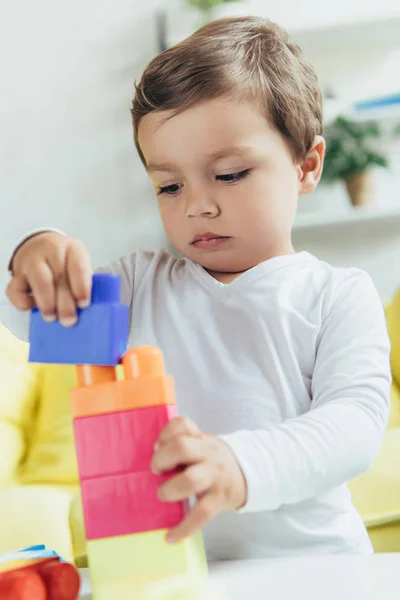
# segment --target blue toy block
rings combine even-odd
[[[127,350],[129,329],[129,311],[128,306],[121,304],[121,280],[119,276],[108,274],[95,274],[93,277],[91,303],[87,309],[77,309],[78,321],[76,325],[68,328],[61,325],[59,321],[51,323],[44,321],[38,309],[32,309],[30,317],[30,328],[29,337],[30,345],[29,362],[71,364],[75,365],[84,364],[113,366],[118,364]]]

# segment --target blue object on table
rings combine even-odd
[[[127,349],[129,328],[129,308],[120,302],[121,294],[121,277],[109,274],[95,274],[93,277],[91,303],[87,309],[77,309],[78,321],[76,325],[69,328],[62,326],[58,320],[52,323],[44,321],[38,309],[34,308],[31,312],[29,338],[30,344],[29,361],[42,363],[106,365],[113,366],[118,364]]]

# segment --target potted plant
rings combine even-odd
[[[353,206],[364,206],[373,203],[373,187],[371,174],[373,166],[388,167],[388,161],[386,157],[373,147],[373,142],[380,138],[380,130],[378,124],[371,122],[357,122],[345,116],[338,116],[328,129],[325,136],[327,144],[322,181],[331,182],[338,180],[344,181]]]

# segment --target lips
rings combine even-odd
[[[226,236],[222,236],[218,234],[210,232],[205,233],[197,234],[193,239],[192,243],[194,243],[204,241],[208,241],[216,239],[225,239],[228,237]]]
[[[191,245],[199,249],[208,250],[215,250],[226,244],[230,240],[230,236],[222,236],[218,234],[210,232],[198,234],[193,238]]]

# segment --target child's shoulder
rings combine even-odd
[[[310,267],[310,272],[314,279],[326,311],[330,312],[335,306],[338,311],[348,311],[350,306],[367,307],[380,307],[382,303],[374,283],[370,275],[364,270],[360,268],[351,266],[335,266],[324,260],[314,257]]]
[[[350,266],[337,266],[311,255],[313,259],[311,263],[311,270],[320,280],[327,290],[332,291],[338,287],[347,286],[352,287],[362,285],[374,285],[370,276],[366,271],[358,267]]]

